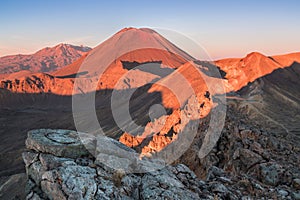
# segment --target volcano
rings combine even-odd
[[[95,111],[96,119],[106,135],[123,143],[145,157],[155,156],[162,152],[173,144],[182,147],[180,138],[185,134],[191,134],[188,138],[192,144],[185,154],[174,162],[184,162],[200,177],[204,174],[205,168],[199,169],[199,164],[207,166],[214,162],[224,169],[235,168],[235,172],[248,173],[259,161],[269,162],[270,158],[261,152],[261,148],[267,148],[270,143],[260,145],[261,142],[255,134],[267,137],[263,129],[267,129],[276,136],[285,137],[290,140],[298,141],[299,127],[297,122],[299,118],[299,71],[300,53],[294,53],[285,55],[267,56],[257,52],[250,53],[243,58],[231,58],[210,62],[197,60],[155,31],[147,28],[124,28],[93,49],[62,44],[52,48],[47,48],[29,56],[6,57],[0,59],[0,69],[3,79],[0,80],[0,103],[1,107],[0,124],[0,163],[0,176],[7,176],[24,170],[20,153],[24,147],[25,135],[28,130],[40,128],[65,129],[76,130],[78,124],[94,132],[93,120],[89,120],[90,111],[85,108],[91,106]],[[217,144],[212,156],[199,160],[198,155],[201,144],[210,143],[209,122],[215,112],[223,106],[230,108],[221,139]],[[78,121],[74,122],[74,101],[77,97],[87,100],[79,110]],[[192,130],[186,128],[191,123],[197,123],[196,135],[192,135]],[[243,155],[249,155],[240,162],[251,162],[244,165],[236,164]],[[115,108],[121,109],[117,116],[113,114]],[[124,105],[128,106],[128,110],[121,112]],[[213,118],[218,122],[222,122],[222,118]],[[253,123],[261,128],[251,128]],[[90,96],[93,102],[87,101]],[[236,146],[232,145],[237,139]],[[233,137],[234,141],[227,139]]]
[[[120,31],[69,65],[48,73],[36,72],[25,73],[23,77],[20,71],[18,75],[10,74],[9,78],[0,81],[1,105],[3,114],[14,110],[17,116],[2,116],[6,120],[13,120],[9,127],[4,126],[2,131],[9,134],[1,134],[8,145],[17,138],[20,143],[16,143],[10,148],[2,149],[4,153],[9,153],[13,149],[22,147],[21,143],[24,139],[21,133],[30,129],[41,127],[49,127],[75,129],[72,113],[72,96],[88,94],[96,90],[95,105],[99,122],[106,134],[118,139],[125,133],[117,125],[113,116],[110,103],[113,91],[121,91],[132,92],[132,96],[129,101],[129,108],[132,119],[137,125],[152,127],[157,126],[152,124],[153,116],[149,116],[149,109],[156,104],[161,104],[166,111],[155,116],[156,120],[171,115],[170,119],[176,117],[193,93],[198,97],[198,105],[208,113],[212,104],[212,100],[205,82],[211,77],[203,74],[204,68],[195,63],[195,59],[153,30],[144,28],[140,29],[132,28],[127,28]],[[153,149],[143,145],[139,147],[155,152],[171,142],[166,135],[161,135],[159,140],[154,139],[162,144]],[[191,90],[173,87],[180,84],[180,80],[184,80],[191,85]],[[164,129],[166,134],[178,122],[171,120]],[[9,173],[15,168],[5,168],[9,165],[3,165],[2,173]],[[81,122],[89,128],[90,122],[84,118]],[[127,123],[130,118],[124,118],[123,123]],[[145,135],[141,129],[140,135]],[[91,89],[89,85],[96,85]],[[183,78],[178,79],[178,74]],[[73,83],[77,83],[76,88]],[[175,97],[179,95],[181,99]]]

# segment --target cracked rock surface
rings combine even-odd
[[[225,131],[215,148],[226,148],[221,152],[229,155],[229,160],[222,164],[222,155],[219,150],[214,150],[200,162],[204,177],[200,179],[196,175],[190,168],[183,164],[179,163],[154,171],[142,173],[127,173],[123,170],[109,168],[103,160],[96,160],[85,148],[81,142],[76,131],[43,129],[29,131],[26,143],[27,149],[23,156],[27,174],[26,199],[154,199],[279,199],[299,199],[300,178],[294,168],[287,169],[283,164],[272,159],[272,155],[267,155],[268,151],[262,149],[276,142],[274,138],[265,140],[261,131],[238,127],[234,129],[238,134],[232,131],[233,136]],[[113,141],[117,146],[121,146],[123,150],[133,153],[135,151],[130,149],[117,141]],[[234,137],[235,141],[229,139],[233,142],[227,145],[225,137]],[[106,153],[109,158],[111,151],[101,151],[101,155]],[[103,138],[103,141],[111,141],[111,138]],[[257,145],[255,142],[258,138],[260,139]],[[120,155],[126,159],[125,153]],[[245,142],[243,138],[251,141]],[[289,170],[294,174],[288,174]]]
[[[200,191],[194,191],[194,188],[198,188],[200,183],[194,178],[197,176],[184,165],[170,166],[164,168],[158,171],[140,174],[127,174],[120,170],[111,169],[88,154],[81,143],[77,133],[73,131],[63,130],[40,129],[40,130],[29,131],[26,143],[28,150],[23,153],[23,158],[26,165],[26,169],[28,177],[27,186],[27,199],[126,199],[200,199]],[[118,145],[122,146],[126,149],[127,147],[115,140]],[[207,198],[213,198],[211,195]]]

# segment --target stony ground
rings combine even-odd
[[[251,120],[246,118],[245,115],[239,114],[234,107],[230,106],[228,108],[225,125],[217,144],[211,152],[204,159],[200,160],[197,156],[203,137],[201,129],[194,140],[194,142],[190,149],[179,159],[178,163],[183,163],[190,167],[199,177],[208,181],[212,179],[220,183],[220,177],[214,177],[210,171],[212,167],[219,174],[224,173],[230,181],[227,181],[226,186],[233,189],[241,196],[247,196],[251,199],[299,199],[300,189],[299,185],[300,171],[300,146],[298,137],[295,135],[288,135],[285,133],[280,134],[265,130],[251,123]],[[202,123],[202,129],[207,129],[207,120]]]
[[[227,113],[226,122],[217,144],[210,154],[203,159],[199,159],[197,155],[204,136],[204,131],[207,127],[209,118],[201,122],[199,132],[189,150],[177,161],[172,165],[156,171],[144,173],[128,173],[122,170],[116,170],[109,167],[92,156],[85,149],[79,139],[76,132],[59,130],[39,130],[31,132],[28,136],[26,143],[27,150],[23,154],[27,175],[23,174],[15,175],[6,179],[0,189],[0,199],[115,199],[300,199],[300,154],[299,141],[295,135],[279,134],[259,128],[234,108],[229,105]],[[122,144],[108,137],[105,141],[113,141],[122,147]],[[131,153],[135,151],[123,145],[124,150]],[[23,187],[27,188],[24,194]],[[123,159],[128,159],[125,155]],[[26,187],[24,186],[27,179]]]
[[[283,138],[271,136],[268,132],[245,125],[243,121],[237,121],[233,119],[240,116],[228,116],[226,126],[218,143],[214,149],[207,157],[192,164],[188,162],[193,156],[192,150],[196,144],[194,144],[188,152],[190,156],[183,155],[180,161],[186,164],[175,164],[156,171],[145,173],[127,173],[121,170],[112,169],[90,156],[88,152],[84,151],[82,145],[78,139],[75,132],[51,130],[39,130],[30,134],[26,142],[28,151],[23,154],[29,180],[27,186],[27,199],[45,198],[54,199],[58,197],[62,199],[300,199],[299,151],[294,142],[289,142]],[[49,140],[49,132],[57,136],[51,136],[52,140]],[[133,150],[124,146],[129,152]],[[198,177],[196,175],[191,169],[197,173]]]

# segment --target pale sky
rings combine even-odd
[[[271,1],[267,0],[263,1],[254,0],[250,1],[222,1],[210,0],[180,1],[173,0],[157,1],[144,1],[138,0],[124,1],[69,0],[35,1],[31,0],[23,1],[10,0],[10,1],[0,1],[0,56],[19,53],[23,54],[32,53],[47,46],[54,46],[59,43],[68,43],[78,45],[96,46],[113,34],[124,27],[155,27],[177,31],[190,38],[204,48],[213,59],[229,57],[243,57],[248,53],[255,51],[268,55],[282,54],[292,52],[300,52],[300,1]]]

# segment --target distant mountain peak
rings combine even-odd
[[[252,82],[257,79],[273,72],[274,70],[290,66],[294,61],[300,61],[300,54],[295,53],[286,55],[272,56],[267,56],[261,53],[257,52],[253,52],[246,55],[246,57],[239,59],[227,59],[219,60],[215,62],[217,66],[227,73],[226,77],[229,83],[232,87],[231,90],[236,91],[247,85],[248,83]]]
[[[259,52],[252,52],[248,54],[247,54],[245,58],[242,59],[242,61],[249,63],[249,62],[255,64],[256,61],[261,60],[266,60],[270,59],[270,58]]]
[[[34,54],[24,55],[14,55],[2,57],[0,59],[0,74],[9,74],[18,72],[23,70],[27,70],[33,72],[50,72],[63,67],[72,63],[91,50],[91,48],[83,46],[77,46],[69,44],[61,43],[52,47],[48,47],[41,49]]]
[[[259,52],[252,52],[246,55],[248,56],[245,57],[254,57],[252,56],[261,57],[267,57],[265,55]]]

